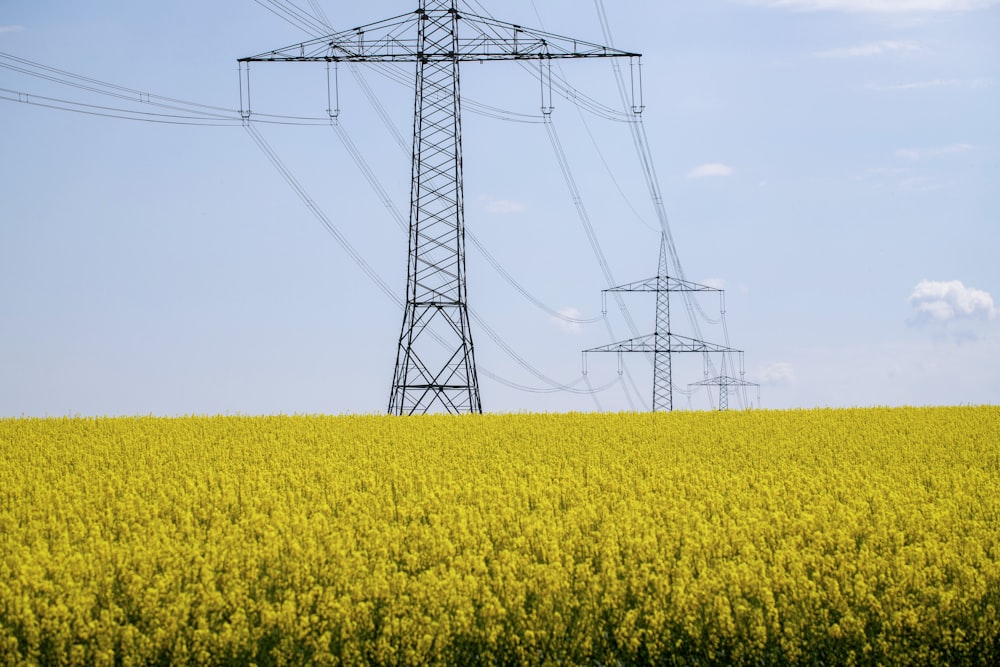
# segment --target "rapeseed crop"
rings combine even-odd
[[[294,416],[0,420],[0,665],[587,664],[593,665],[996,664],[1000,659],[1000,407],[958,407],[709,413],[435,416],[413,418]]]

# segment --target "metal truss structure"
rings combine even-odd
[[[743,379],[725,375],[721,375],[698,382],[689,384],[689,386],[719,387],[719,411],[727,411],[729,408],[729,387],[759,387],[758,384],[749,382]]]
[[[604,290],[603,294],[618,292],[651,292],[656,294],[656,329],[652,334],[590,349],[584,351],[584,368],[586,373],[586,355],[590,353],[643,353],[653,355],[653,398],[652,405],[654,411],[673,411],[672,353],[728,353],[738,351],[726,346],[710,343],[676,334],[671,331],[670,312],[670,294],[680,292],[721,292],[716,288],[678,279],[668,276],[666,236],[662,234],[658,273],[655,277]]]
[[[548,61],[565,58],[636,57],[640,55],[458,11],[458,0],[420,0],[417,11],[243,59],[239,63],[262,62],[410,62],[416,63],[415,106],[406,301],[389,404],[390,414],[406,415],[438,411],[453,413],[482,412],[467,303],[461,136],[460,65],[463,61],[525,60]]]
[[[727,375],[726,362],[726,357],[724,354],[720,375],[708,378],[708,377],[702,381],[689,384],[689,387],[701,386],[710,388],[715,387],[719,387],[719,411],[727,411],[729,408],[729,388],[734,387],[744,389],[748,387],[757,387],[759,391],[760,384],[750,382],[744,379],[742,352],[740,358],[740,378]]]

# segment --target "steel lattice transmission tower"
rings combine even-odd
[[[708,353],[717,352],[726,353],[737,351],[731,348],[679,335],[672,332],[670,317],[670,294],[680,292],[721,292],[719,289],[675,278],[668,275],[666,234],[662,234],[658,273],[655,277],[603,290],[604,299],[608,293],[623,292],[652,292],[656,294],[656,321],[654,334],[644,336],[590,349],[584,351],[584,372],[586,372],[586,355],[590,353],[644,353],[653,355],[653,392],[652,403],[654,411],[673,411],[672,354],[677,353],[688,353],[695,352]]]
[[[458,0],[420,0],[418,9],[410,13],[240,60],[241,64],[262,61],[303,62],[414,62],[416,66],[414,126],[406,301],[388,412],[406,415],[438,410],[455,413],[482,412],[467,305],[461,134],[460,61],[533,60],[545,63],[562,58],[636,57],[640,55],[458,11]]]
[[[727,374],[726,365],[726,357],[724,354],[722,366],[721,374],[717,376],[711,377],[699,382],[689,384],[688,386],[719,387],[719,411],[727,411],[729,408],[729,391],[730,387],[734,387],[742,389],[749,387],[757,387],[759,391],[759,384],[747,381],[744,377],[744,371],[740,371],[741,378],[737,378]],[[742,354],[740,365],[742,366]]]

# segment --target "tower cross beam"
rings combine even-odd
[[[585,350],[583,354],[592,353],[612,352],[625,353],[655,353],[660,352],[669,353],[673,352],[696,353],[718,353],[739,352],[741,351],[729,347],[687,337],[672,333],[654,333]]]
[[[742,352],[729,347],[679,335],[671,332],[670,315],[670,293],[675,292],[723,292],[720,289],[668,276],[667,250],[668,240],[666,234],[662,232],[661,239],[658,276],[603,290],[602,297],[612,292],[651,292],[656,294],[656,328],[653,334],[617,342],[583,351],[585,374],[587,353],[644,353],[653,357],[653,411],[671,411],[673,407],[672,360],[673,353],[721,353]]]
[[[598,44],[529,28],[472,14],[454,12],[455,21],[458,26],[465,27],[473,34],[467,37],[457,35],[450,48],[429,50],[419,37],[419,27],[435,10],[422,7],[413,13],[294,44],[253,56],[239,59],[240,62],[413,62],[424,59],[442,61],[533,60],[578,58],[641,57],[639,53],[629,52]]]
[[[667,276],[654,277],[603,290],[604,293],[617,292],[658,292],[666,289],[670,292],[721,292],[721,289]]]
[[[415,62],[415,102],[406,299],[389,404],[390,414],[407,415],[439,410],[454,413],[482,412],[467,302],[463,178],[461,136],[460,62],[496,60],[545,60],[569,58],[640,57],[634,53],[458,11],[457,0],[421,0],[414,12],[240,59],[241,76],[247,76],[250,62]]]

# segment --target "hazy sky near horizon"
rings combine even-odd
[[[643,53],[643,122],[686,279],[725,288],[726,329],[710,321],[721,309],[717,296],[700,297],[702,337],[743,350],[751,402],[765,408],[1000,403],[1000,0],[723,0],[652,2],[604,2],[614,46]],[[381,413],[387,406],[402,316],[282,177],[241,124],[237,59],[313,37],[275,13],[270,0],[162,3],[0,0],[0,416],[257,413]],[[607,283],[539,115],[540,93],[534,70],[511,63],[475,63],[462,67],[464,184],[467,229],[534,299],[569,317],[598,320]],[[321,213],[398,295],[404,295],[407,239],[393,218],[408,213],[413,67],[341,67],[339,74],[340,134],[326,124],[267,123],[280,117],[326,117],[328,78],[323,65],[257,64],[251,71],[253,123]],[[645,357],[626,358],[624,377],[613,354],[589,356],[587,379],[600,393],[552,391],[545,378],[583,389],[580,351],[633,336],[615,305],[608,308],[607,323],[576,324],[554,317],[522,296],[471,243],[468,258],[469,303],[496,336],[473,324],[483,406],[486,411],[573,411],[649,409],[652,371]],[[658,223],[607,59],[562,62],[556,71],[577,91],[610,109],[599,114],[557,93],[552,116],[588,217],[617,285],[654,276],[657,268]],[[558,0],[481,1],[469,10],[593,42],[605,42],[595,3]],[[340,30],[412,11],[417,2],[299,0],[301,13]],[[651,294],[624,297],[640,333],[653,333],[655,300]],[[681,391],[704,377],[701,357],[675,356],[674,383]],[[677,408],[708,409],[713,405],[703,391],[674,395]],[[388,197],[384,202],[342,140],[352,141]],[[683,302],[674,300],[674,332],[692,336]]]

